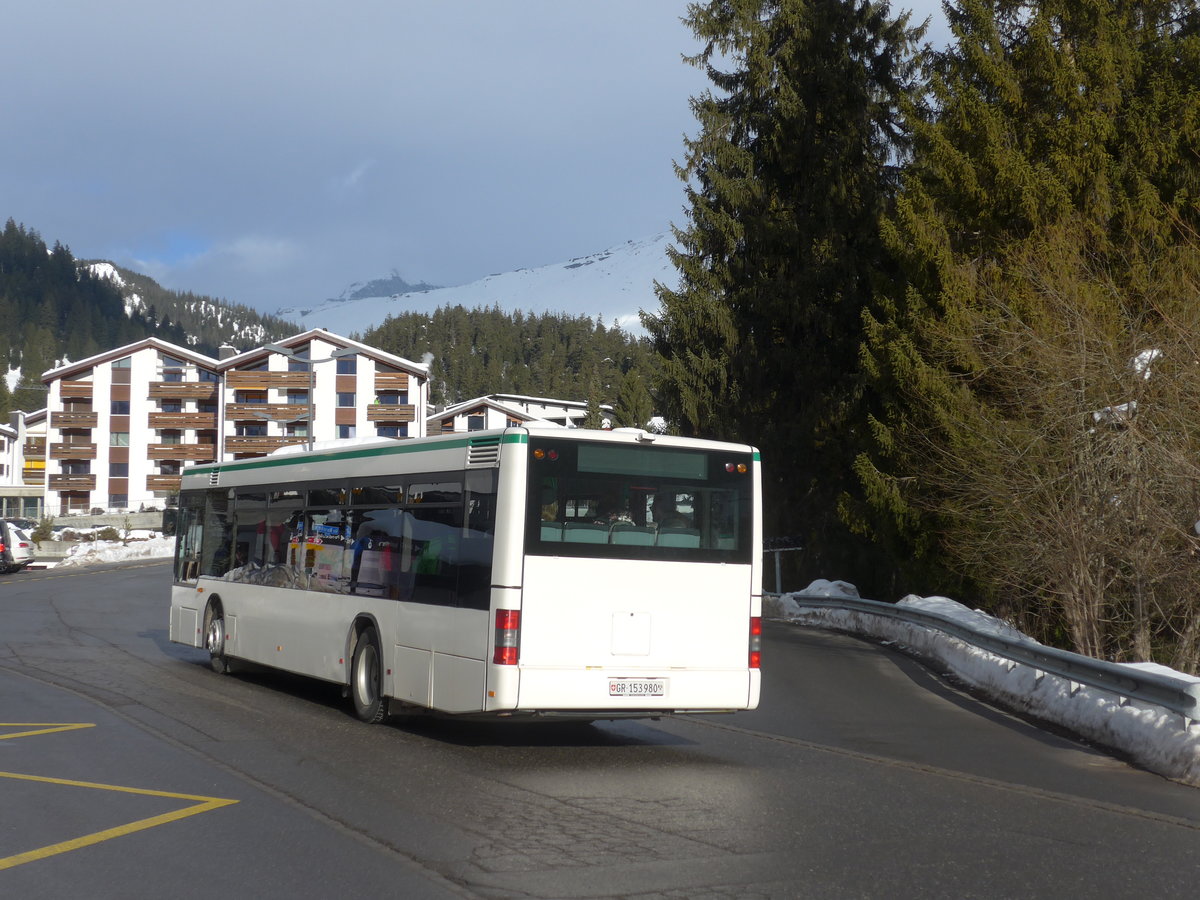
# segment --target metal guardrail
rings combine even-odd
[[[1045,646],[1027,639],[1013,639],[979,632],[947,617],[914,608],[876,601],[791,593],[791,597],[801,607],[842,609],[879,616],[939,630],[1001,657],[1071,681],[1099,688],[1127,698],[1157,705],[1177,713],[1189,721],[1200,720],[1200,684],[1181,680],[1173,677],[1091,658],[1075,653]]]

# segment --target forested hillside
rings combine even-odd
[[[0,414],[5,420],[10,409],[34,410],[46,405],[41,373],[67,361],[78,360],[149,336],[153,336],[215,356],[220,344],[227,341],[242,349],[296,332],[296,327],[279,319],[264,316],[244,306],[233,306],[208,298],[165,290],[147,277],[118,268],[123,284],[97,274],[98,265],[76,261],[69,249],[57,241],[51,249],[38,233],[9,219],[0,238],[0,375],[16,369],[21,373],[15,390],[10,393],[7,378],[0,377]]]
[[[650,393],[658,372],[657,360],[646,341],[588,318],[551,314],[509,313],[496,308],[471,310],[457,306],[440,308],[433,313],[408,313],[391,318],[361,337],[364,342],[412,360],[431,364],[431,398],[436,405],[446,405],[490,393],[513,393],[615,404],[619,425],[644,425],[651,415]]]
[[[168,290],[147,276],[121,267],[95,261],[81,261],[79,267],[94,268],[98,266],[111,267],[122,284],[121,290],[129,305],[137,305],[147,319],[167,321],[180,327],[186,336],[183,345],[214,357],[220,344],[228,342],[241,351],[303,330],[294,323],[282,318],[261,313],[248,306],[193,293]]]

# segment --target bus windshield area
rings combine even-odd
[[[525,551],[534,555],[737,562],[750,562],[752,538],[753,484],[751,454],[596,442],[558,441],[548,437],[531,439],[530,450]]]

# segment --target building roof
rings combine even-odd
[[[503,413],[515,419],[526,421],[531,421],[540,418],[520,408],[502,403],[490,396],[483,396],[464,401],[449,407],[439,412],[427,416],[427,421],[439,420],[464,414],[478,407],[486,406]]]
[[[71,375],[85,371],[105,362],[119,359],[145,349],[155,349],[170,355],[209,369],[216,370],[220,367],[220,361],[172,343],[153,337],[149,337],[139,341],[46,371],[41,376],[43,383],[70,377]]]
[[[315,338],[342,348],[351,349],[362,355],[425,378],[429,377],[429,367],[323,329],[315,328],[271,343],[290,348],[299,347],[307,344]],[[217,365],[223,371],[257,361],[275,352],[260,346],[220,361]]]

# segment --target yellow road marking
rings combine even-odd
[[[194,805],[171,812],[139,820],[123,825],[0,859],[0,870],[70,851],[182,819],[194,815],[237,803],[235,800],[161,791],[4,772],[0,772],[0,777],[65,786],[103,790],[157,797],[196,801]]]
[[[36,728],[40,730],[19,732],[7,734],[0,734],[0,740],[25,737],[95,727],[93,723],[0,723],[0,728]]]
[[[155,797],[194,801],[193,805],[171,812],[154,816],[0,859],[0,870],[6,869],[165,824],[239,802],[235,800],[48,777],[6,772],[0,772],[0,778],[4,778],[62,786],[101,790]],[[93,727],[95,723],[0,723],[0,727],[32,728],[36,730],[0,735],[0,739],[26,737]]]

